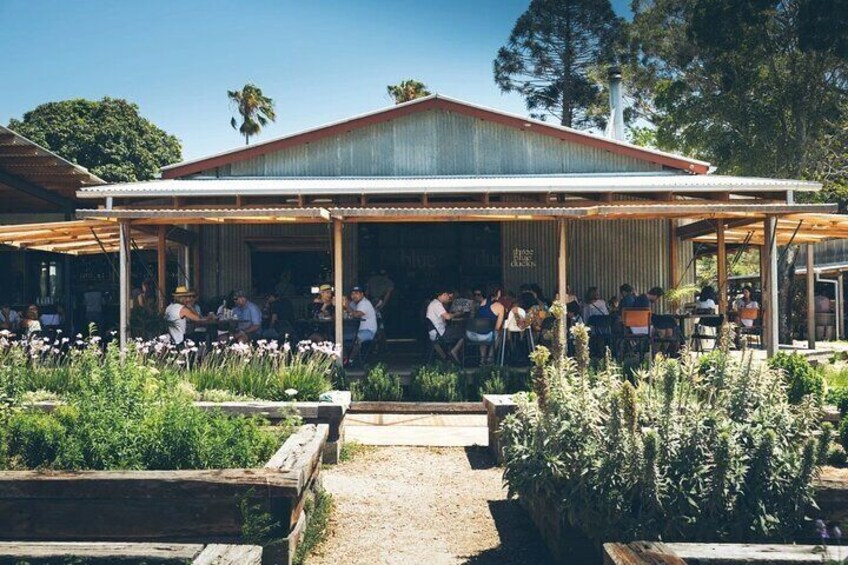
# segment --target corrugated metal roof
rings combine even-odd
[[[163,180],[82,188],[78,193],[79,198],[127,197],[204,197],[245,196],[394,195],[401,194],[444,194],[545,192],[592,193],[632,193],[658,191],[669,192],[714,192],[817,191],[822,184],[808,181],[710,175],[608,173],[604,174],[483,176],[395,177],[284,177],[279,178],[257,177],[214,179]]]
[[[605,147],[608,151],[627,153],[650,161],[666,163],[679,169],[691,172],[706,173],[710,166],[707,162],[611,139],[600,135],[505,112],[437,94],[429,96],[341,120],[249,146],[244,146],[203,158],[170,165],[162,168],[163,174],[168,178],[196,173],[206,169],[236,162],[272,152],[281,148],[311,141],[346,130],[350,130],[433,108],[439,108],[490,120],[508,123],[514,127],[535,131],[565,139]]]
[[[70,221],[0,226],[0,244],[21,248],[74,255],[98,254],[105,252],[117,252],[119,248],[119,224],[115,222],[92,220],[77,220]],[[130,232],[135,249],[155,249],[158,244],[158,237],[155,232],[145,231],[141,227]]]
[[[76,216],[83,218],[140,219],[147,218],[166,218],[176,220],[198,218],[218,218],[236,220],[263,220],[267,221],[275,219],[319,219],[330,220],[330,214],[327,209],[321,208],[246,208],[180,208],[170,209],[166,208],[144,209],[139,208],[119,209],[77,209]]]

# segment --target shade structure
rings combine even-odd
[[[793,213],[780,216],[776,224],[775,234],[778,245],[785,245],[791,243],[816,243],[832,239],[848,239],[848,215],[810,212],[806,213]],[[737,244],[746,243],[752,245],[762,245],[765,240],[764,226],[762,222],[753,219],[749,222],[742,220],[729,225],[725,229],[725,241],[729,244]],[[699,235],[691,238],[694,242],[707,243],[716,243],[718,235],[714,232]]]
[[[113,221],[93,220],[76,220],[71,221],[30,224],[23,224],[0,227],[0,243],[19,248],[75,255],[119,252],[119,224]],[[158,235],[155,230],[135,229],[132,234],[132,243],[134,249],[157,249]],[[174,239],[183,239],[172,237],[168,240],[175,245]]]

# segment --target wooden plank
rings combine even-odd
[[[159,299],[159,312],[164,313],[168,301],[167,290],[167,281],[166,277],[167,271],[167,260],[166,256],[167,242],[167,235],[168,227],[163,225],[158,227],[157,252],[157,284]]]
[[[356,401],[351,403],[349,412],[354,413],[391,413],[414,414],[484,414],[486,410],[482,402],[400,402],[378,401]]]
[[[205,548],[202,544],[127,543],[126,542],[17,542],[0,542],[0,560],[55,559],[74,557],[85,559],[109,559],[168,560],[189,561],[200,555]]]
[[[212,544],[205,547],[201,553],[196,557],[192,563],[194,565],[259,565],[262,561],[263,552],[262,547],[254,545],[230,545]]]
[[[806,244],[806,266],[807,270],[806,275],[807,319],[807,339],[808,349],[814,350],[816,346],[816,319],[815,296],[815,279],[814,260],[815,246],[811,244]]]
[[[816,551],[816,545],[739,544],[677,543],[666,543],[667,547],[685,561],[695,561],[703,565],[741,563],[754,565],[758,564],[790,565],[809,563],[823,563],[822,554]]]
[[[334,297],[334,332],[339,349],[341,358],[344,359],[343,320],[344,313],[343,300],[344,295],[343,262],[343,222],[339,219],[333,219],[333,271],[335,292]]]

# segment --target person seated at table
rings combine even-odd
[[[428,305],[426,312],[426,317],[431,323],[434,329],[429,331],[429,336],[430,340],[435,342],[440,338],[449,343],[456,343],[449,352],[444,352],[439,346],[435,349],[443,359],[447,360],[448,356],[456,363],[461,364],[459,356],[462,350],[463,344],[463,336],[462,328],[457,325],[449,325],[446,323],[455,317],[447,311],[446,306],[450,301],[450,291],[445,289],[438,292],[436,296]]]
[[[664,294],[663,288],[657,287],[653,287],[647,292],[634,298],[631,308],[641,309],[650,309]],[[631,332],[636,335],[646,335],[649,331],[649,327],[630,327]],[[667,328],[663,328],[655,333],[659,337],[670,337],[671,331]],[[622,300],[622,308],[627,308],[624,305],[624,297]]]
[[[606,302],[602,299],[598,288],[593,286],[588,289],[585,298],[582,310],[582,316],[585,323],[589,323],[590,318],[594,316],[608,316],[610,312]]]
[[[187,319],[199,324],[214,318],[211,315],[206,318],[201,317],[195,309],[194,305],[198,294],[184,286],[178,286],[172,294],[172,302],[165,310],[165,317],[168,322],[168,331],[172,341],[178,348],[182,347],[185,341],[187,328]]]
[[[266,304],[268,312],[268,326],[262,333],[263,338],[276,340],[293,333],[293,322],[294,314],[293,307],[290,300],[281,295],[278,291],[274,290],[268,296]]]
[[[334,319],[334,293],[331,285],[327,284],[322,284],[319,288],[319,294],[313,301],[310,312],[310,317],[315,319],[324,320]]]
[[[358,359],[359,353],[362,343],[366,342],[373,341],[378,328],[377,321],[377,314],[373,305],[369,299],[365,297],[364,289],[358,286],[354,286],[351,290],[350,295],[350,299],[346,307],[347,312],[351,318],[359,319],[360,321],[358,329],[349,359]]]
[[[631,285],[627,283],[625,283],[620,286],[619,290],[621,298],[618,306],[622,309],[627,308],[633,308],[637,297]]]
[[[132,308],[144,308],[151,311],[156,310],[158,303],[156,285],[152,278],[147,277],[142,281],[140,289],[136,290],[133,299]]]
[[[21,329],[24,336],[28,338],[38,335],[43,330],[40,322],[39,309],[35,304],[32,304],[27,307],[21,322]]]
[[[607,302],[607,304],[610,315],[615,315],[620,313],[620,299],[617,295],[612,295]]]
[[[743,309],[754,309],[759,310],[760,308],[758,303],[753,298],[751,286],[745,286],[742,290],[742,296],[733,302],[733,310],[737,313]],[[754,319],[748,318],[740,318],[740,323],[747,327],[752,327],[754,323]]]
[[[700,292],[694,304],[694,308],[698,311],[705,311],[709,310],[713,313],[717,312],[716,293],[713,287],[707,284]]]
[[[241,342],[248,342],[254,340],[258,335],[261,328],[262,317],[260,308],[254,303],[248,299],[246,293],[242,290],[238,290],[234,292],[235,306],[233,312],[237,320],[237,331],[234,337]]]
[[[12,333],[16,333],[19,331],[21,324],[21,316],[17,311],[11,308],[9,304],[3,304],[0,308],[0,330],[4,330]]]
[[[474,320],[485,320],[493,329],[486,333],[479,333],[472,330],[466,330],[465,335],[469,342],[479,344],[481,364],[491,364],[493,361],[496,338],[503,325],[506,312],[504,306],[498,301],[500,290],[484,294],[480,292],[474,296],[478,304]]]

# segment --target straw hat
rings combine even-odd
[[[187,297],[192,296],[196,296],[196,292],[189,289],[185,286],[178,286],[172,294],[173,298]]]

